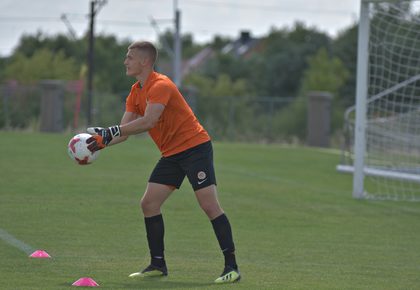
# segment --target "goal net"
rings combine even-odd
[[[358,68],[357,101],[356,106],[349,108],[345,115],[346,132],[341,165],[338,166],[338,171],[354,172],[353,196],[359,198],[391,199],[420,201],[420,5],[419,1],[368,1],[362,0],[361,21],[359,27],[359,39]],[[364,41],[367,54],[363,51]],[[362,63],[366,59],[366,66]]]

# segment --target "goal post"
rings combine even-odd
[[[360,17],[358,33],[357,67],[356,86],[356,111],[354,146],[355,155],[354,162],[353,187],[353,198],[363,198],[365,193],[364,190],[364,161],[366,146],[366,112],[366,104],[368,89],[368,67],[369,57],[368,53],[369,37],[369,25],[370,21],[369,14],[369,2],[362,0],[360,8]]]
[[[347,109],[345,114],[346,134],[341,163],[336,170],[353,173],[353,197],[359,199],[366,198],[420,201],[420,5],[420,1],[396,0],[361,0],[358,40],[356,88],[356,105]]]

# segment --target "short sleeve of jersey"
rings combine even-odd
[[[134,103],[134,94],[133,90],[135,90],[132,88],[129,94],[126,99],[126,112],[131,112],[135,113],[136,111],[136,107]]]
[[[158,81],[150,88],[148,100],[149,103],[157,103],[162,104],[166,106],[168,104],[171,94],[172,90],[174,89],[171,85],[164,81]]]

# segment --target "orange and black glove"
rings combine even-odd
[[[113,138],[120,136],[121,134],[120,126],[119,125],[115,125],[107,128],[97,127],[93,127],[87,128],[87,132],[93,136],[85,141],[88,143],[88,149],[92,152],[94,152],[100,150],[104,148],[111,142]]]

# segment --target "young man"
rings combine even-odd
[[[143,211],[148,244],[150,250],[151,262],[144,270],[131,274],[130,277],[163,276],[168,275],[164,254],[164,224],[161,212],[161,206],[173,191],[180,187],[186,175],[193,188],[199,204],[210,220],[225,259],[225,267],[221,276],[216,279],[214,283],[229,283],[239,281],[241,277],[235,260],[235,250],[230,223],[219,204],[217,196],[216,182],[213,164],[213,155],[212,146],[209,135],[201,125],[173,82],[167,77],[154,71],[154,67],[157,57],[157,50],[151,42],[135,42],[129,46],[124,63],[127,75],[137,78],[137,82],[132,86],[131,91],[126,100],[126,109],[120,124],[108,128],[94,127],[86,130],[94,136],[87,141],[92,152],[125,141],[129,136],[148,131],[162,154],[150,177],[144,194],[141,200],[141,207]]]

